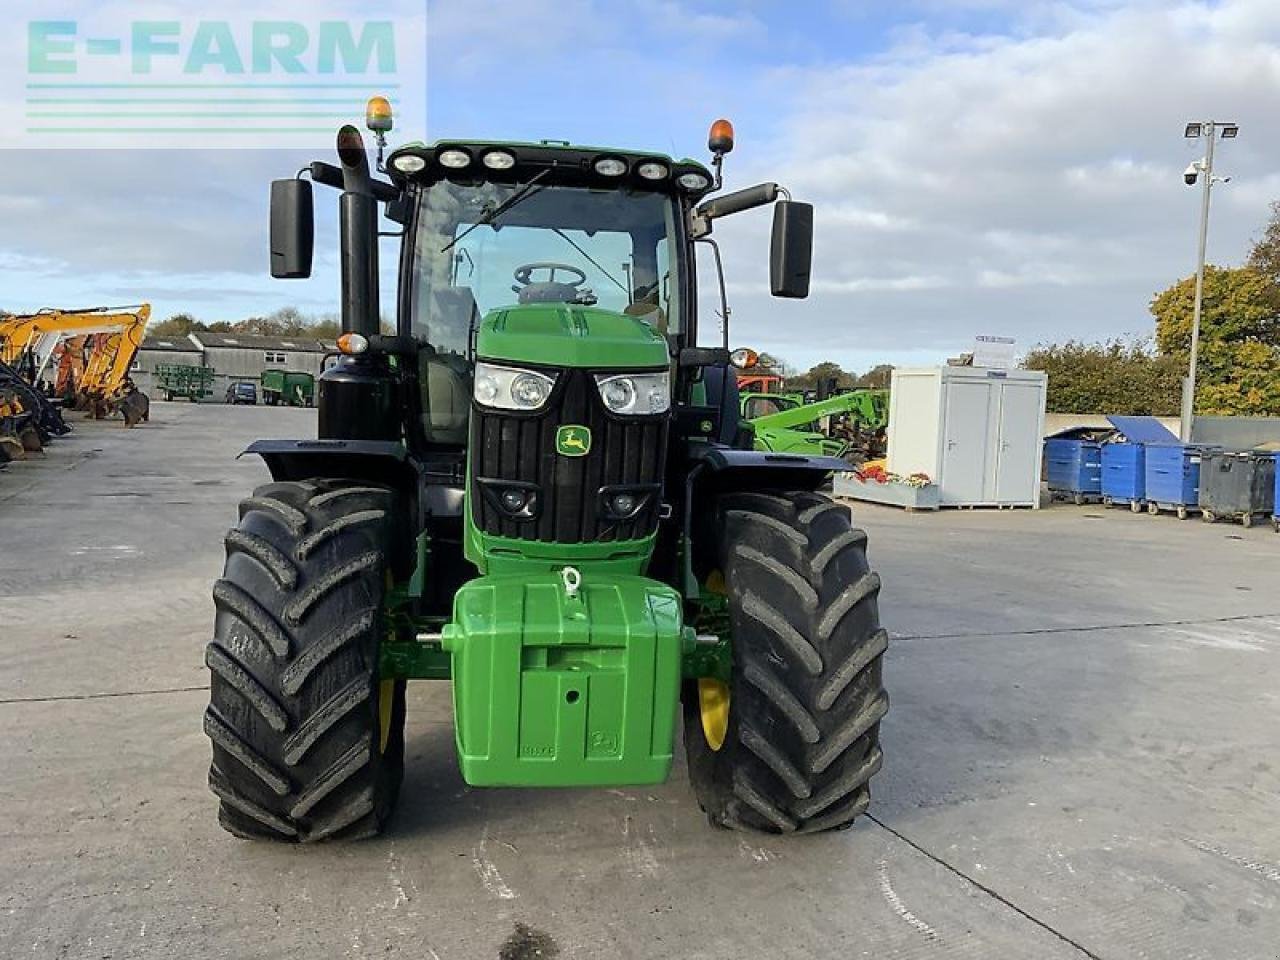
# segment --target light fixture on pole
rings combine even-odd
[[[1215,177],[1213,173],[1214,148],[1217,138],[1232,139],[1238,135],[1239,127],[1235,122],[1204,121],[1187,123],[1183,136],[1189,139],[1207,138],[1207,146],[1204,158],[1189,165],[1184,173],[1184,182],[1189,186],[1194,186],[1202,175],[1203,181],[1191,343],[1188,374],[1183,383],[1180,424],[1180,436],[1183,442],[1190,442],[1194,409],[1206,252],[1208,221],[1212,186],[1216,182],[1225,182],[1230,179]]]

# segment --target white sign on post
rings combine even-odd
[[[975,337],[972,366],[976,367],[1002,369],[1010,369],[1015,365],[1016,342],[1014,338],[995,336],[979,336]]]

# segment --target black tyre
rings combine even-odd
[[[214,746],[209,785],[221,801],[219,820],[226,829],[239,837],[290,842],[356,838],[376,834],[391,813],[403,774],[404,681],[378,681],[379,645],[388,628],[382,607],[395,543],[396,506],[392,492],[381,488],[316,481],[267,484],[240,505],[240,525],[227,534],[225,572],[213,589],[216,612],[214,638],[205,651],[211,674],[211,699],[203,725]]]
[[[717,697],[724,698],[714,683],[688,684],[684,699],[686,748],[691,779],[700,803],[713,823],[728,827],[779,833],[808,833],[847,826],[869,806],[869,779],[880,769],[879,723],[889,707],[880,672],[888,634],[879,626],[877,604],[880,580],[867,566],[865,533],[852,527],[848,508],[817,493],[737,494],[722,498],[716,513],[720,569],[726,589],[733,641],[733,663],[726,728],[714,730]]]

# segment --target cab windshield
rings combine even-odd
[[[665,335],[677,333],[680,314],[676,220],[678,208],[672,197],[653,192],[551,185],[536,178],[520,184],[436,182],[422,191],[413,242],[409,315],[411,334],[425,347],[420,350],[425,428],[429,442],[463,443],[470,400],[470,343],[481,318],[496,309],[526,304],[560,303],[595,307],[635,316]]]

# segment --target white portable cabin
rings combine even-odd
[[[964,367],[893,370],[892,374],[888,434],[887,470],[903,476],[925,472],[938,487],[940,503],[945,506],[1030,506],[1038,509],[1047,382],[1045,372]]]

